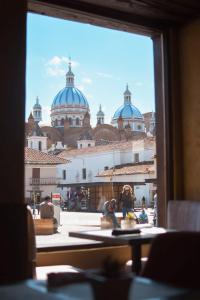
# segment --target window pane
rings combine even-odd
[[[40,204],[43,203],[42,209],[54,205],[54,217],[60,233],[52,232],[53,236],[37,236],[38,245],[52,243],[80,243],[76,239],[66,238],[66,232],[75,229],[80,229],[86,225],[90,228],[103,228],[102,216],[106,217],[105,205],[106,201],[116,200],[115,212],[117,217],[123,216],[125,186],[129,186],[129,196],[132,200],[129,208],[134,210],[139,219],[142,207],[149,216],[148,222],[153,223],[154,194],[156,193],[156,141],[155,130],[156,118],[154,100],[153,54],[152,42],[149,37],[63,20],[28,13],[27,66],[27,76],[26,135],[27,147],[25,153],[25,195],[27,202],[31,207],[34,218],[41,218]],[[52,212],[50,208],[49,219]]]

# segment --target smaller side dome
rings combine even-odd
[[[98,113],[97,111],[97,116],[104,116],[104,112],[102,110],[102,106],[100,104],[99,109]]]
[[[36,102],[33,107],[33,109],[41,109],[42,108],[40,104],[39,103],[39,99],[37,95],[36,100]]]
[[[36,102],[33,107],[33,115],[35,122],[39,122],[38,123],[42,120],[42,108],[40,104],[39,103],[39,99],[37,96],[36,101]]]
[[[101,104],[99,107],[99,111],[97,113],[97,125],[104,124],[104,112],[102,110]]]
[[[128,88],[128,84],[124,93],[124,104],[116,110],[112,119],[111,124],[115,127],[119,128],[120,129],[128,129],[134,132],[144,132],[145,128],[144,127],[144,118],[139,109],[132,104],[131,99],[131,93]]]

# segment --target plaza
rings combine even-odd
[[[78,212],[73,212],[61,211],[60,216],[60,222],[61,226],[58,227],[58,233],[50,235],[36,235],[36,242],[38,248],[42,247],[67,246],[85,244],[90,244],[91,241],[84,240],[76,238],[69,237],[68,234],[69,231],[90,230],[96,230],[100,229],[101,223],[100,225],[100,220],[103,214],[99,212],[98,213]],[[149,224],[153,224],[153,211],[150,207],[147,211],[149,220]],[[117,212],[115,216],[122,216],[122,212]],[[140,212],[139,210],[135,215],[139,216]],[[38,217],[38,214],[32,217]]]

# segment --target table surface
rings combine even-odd
[[[77,300],[81,299],[88,300],[92,300],[94,299],[91,287],[89,283],[70,284],[61,287],[48,290],[46,285],[46,281],[26,280],[28,281],[21,282],[17,284],[8,285],[0,286],[0,299],[7,300],[15,299],[16,300],[48,300],[64,299],[67,300]],[[164,300],[171,299],[188,299],[192,300],[200,299],[200,291],[197,292],[197,294],[191,291],[162,284],[145,278],[139,277],[135,277],[131,285],[129,295],[129,300],[154,299],[158,300],[160,299]]]
[[[110,244],[114,244],[123,245],[135,243],[139,243],[143,244],[151,242],[152,239],[158,234],[165,233],[167,230],[163,228],[159,227],[146,226],[142,225],[136,225],[135,229],[136,228],[139,228],[142,232],[137,234],[132,234],[113,236],[112,233],[112,229],[99,230],[81,231],[75,231],[69,232],[69,237],[74,237],[100,241]]]

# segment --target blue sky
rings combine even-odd
[[[96,114],[101,103],[105,116],[105,122],[110,123],[112,117],[117,108],[123,104],[123,95],[127,82],[132,93],[132,102],[142,113],[154,110],[154,86],[153,63],[153,53],[152,42],[150,38],[120,31],[112,30],[90,25],[32,14],[28,14],[27,27],[27,61],[26,84],[26,120],[35,102],[36,96],[38,96],[43,109],[43,124],[50,123],[50,108],[54,98],[59,91],[65,86],[65,75],[68,69],[68,59],[71,55],[72,65],[72,70],[75,75],[75,84],[83,93],[86,97],[89,103],[91,115],[91,122],[94,127],[96,123]]]

